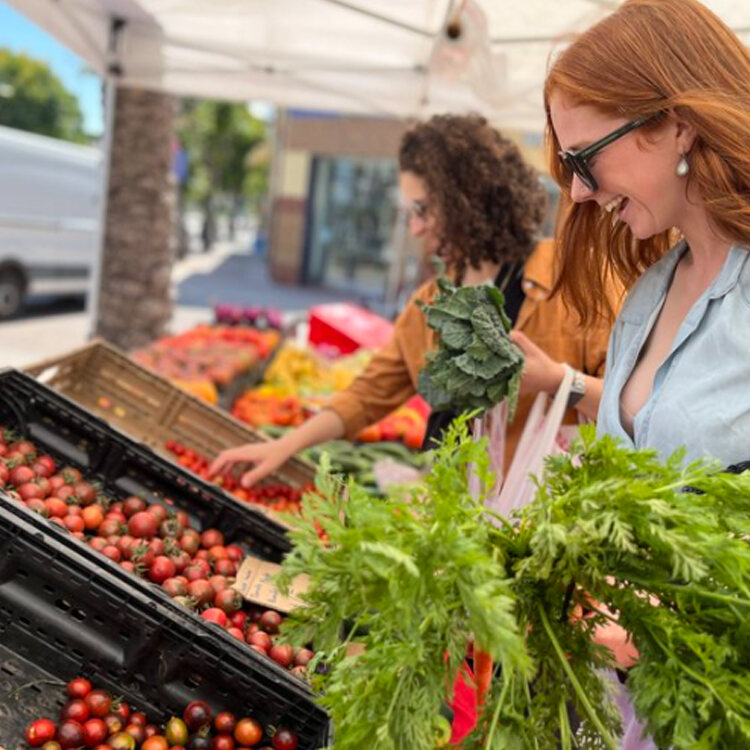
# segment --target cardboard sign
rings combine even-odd
[[[306,591],[309,584],[308,576],[298,576],[292,583],[289,596],[283,596],[272,582],[272,578],[281,571],[279,564],[263,561],[257,558],[247,557],[243,562],[237,574],[235,584],[231,587],[240,593],[245,600],[283,613],[287,613],[303,604],[298,597]]]

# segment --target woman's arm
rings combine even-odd
[[[211,464],[210,474],[214,476],[230,470],[236,465],[253,467],[242,475],[241,481],[242,487],[250,487],[277,469],[290,458],[306,448],[331,440],[344,437],[344,423],[337,413],[329,409],[325,409],[303,424],[277,440],[245,444],[221,452]]]

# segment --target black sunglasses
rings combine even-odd
[[[658,117],[660,113],[631,121],[586,147],[578,150],[559,150],[558,155],[563,164],[571,174],[575,174],[591,192],[598,191],[598,184],[591,171],[588,160],[597,153],[604,148],[633,130]]]

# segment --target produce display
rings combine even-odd
[[[326,402],[331,394],[344,389],[365,369],[372,356],[372,351],[361,350],[343,357],[329,359],[308,348],[287,341],[278,351],[265,373],[262,385],[247,391],[235,401],[231,411],[238,419],[259,428],[270,426],[298,426],[315,414]],[[423,443],[426,426],[425,412],[410,403],[399,408],[374,425],[366,428],[356,438],[362,442],[400,441],[416,451]]]
[[[366,445],[360,445],[344,440],[334,440],[304,450],[302,455],[316,465],[320,465],[326,455],[332,473],[354,478],[359,485],[373,492],[379,492],[374,469],[377,463],[381,461],[391,460],[421,471],[430,465],[429,454],[412,452],[402,444],[395,442],[377,442]]]
[[[301,677],[312,654],[306,649],[295,649],[275,642],[282,616],[277,612],[252,606],[231,586],[246,553],[241,546],[225,543],[223,533],[211,527],[202,531],[192,528],[187,513],[175,508],[170,498],[163,498],[161,503],[149,503],[135,495],[117,497],[105,494],[76,467],[58,465],[53,456],[41,454],[34,444],[0,426],[0,490],[58,525],[125,570],[163,588],[177,603],[194,610],[204,619],[222,627],[231,635]]]
[[[301,489],[278,483],[266,484],[248,489],[241,487],[237,476],[229,472],[217,477],[211,477],[208,470],[210,465],[209,459],[193,449],[189,449],[176,441],[170,440],[165,443],[166,449],[175,456],[179,465],[191,471],[203,479],[212,481],[237,498],[245,502],[262,506],[270,510],[280,512],[299,512],[301,496],[311,487]]]
[[[491,281],[475,286],[456,287],[446,278],[438,278],[439,291],[431,305],[423,305],[428,325],[439,334],[437,351],[428,353],[426,365],[420,373],[419,392],[432,407],[437,410],[451,408],[457,411],[487,410],[507,398],[512,414],[518,395],[523,364],[523,356],[519,348],[509,339],[510,321],[504,311],[504,295]]]
[[[42,717],[32,719],[25,730],[25,741],[29,747],[47,750],[72,750],[78,748],[90,748],[100,750],[168,750],[172,748],[185,748],[189,750],[230,750],[253,747],[259,750],[296,750],[300,740],[294,731],[286,727],[264,727],[253,716],[240,716],[224,711],[215,714],[208,704],[201,700],[191,701],[185,708],[181,716],[173,716],[163,724],[154,721],[143,712],[137,710],[122,699],[100,688],[95,688],[89,679],[79,676],[67,682],[64,695],[65,701],[58,717],[54,719]]]
[[[283,317],[281,311],[274,308],[265,308],[254,306],[240,306],[224,304],[214,305],[214,317],[217,325],[244,326],[250,326],[261,330],[272,329],[281,330],[283,326]]]
[[[163,338],[132,354],[134,361],[170,379],[213,404],[216,400],[216,389],[226,387],[239,376],[247,373],[268,357],[280,341],[280,334],[274,330],[261,331],[250,327],[200,325],[177,336]]]
[[[605,670],[615,665],[613,653],[596,642],[605,627],[624,626],[640,655],[628,675],[627,690],[656,745],[677,749],[750,747],[750,652],[746,635],[750,596],[750,475],[726,475],[710,464],[683,466],[680,452],[663,464],[653,451],[630,451],[586,426],[569,454],[549,459],[535,499],[511,521],[489,513],[467,489],[469,471],[474,472],[485,489],[493,487],[485,443],[468,440],[467,419],[462,417],[450,431],[422,488],[377,502],[353,481],[343,485],[320,472],[319,495],[305,498],[302,517],[291,534],[295,546],[283,563],[282,588],[303,571],[310,577],[303,607],[292,613],[283,631],[296,643],[313,642],[329,669],[314,680],[335,727],[334,750],[402,748],[433,750],[441,734],[439,711],[473,641],[480,721],[462,748],[619,748],[620,718],[613,698],[620,686]],[[359,655],[348,654],[346,645],[353,640],[364,646]],[[317,526],[328,534],[328,544],[319,544]],[[581,719],[577,729],[570,720],[569,708]]]

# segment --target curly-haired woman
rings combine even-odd
[[[535,171],[523,159],[517,147],[480,117],[443,115],[412,126],[403,137],[399,153],[400,187],[411,234],[423,240],[425,252],[443,258],[449,275],[460,284],[475,284],[494,279],[506,296],[506,310],[516,329],[513,336],[525,351],[531,377],[524,377],[516,415],[508,430],[508,459],[516,444],[535,394],[541,390],[555,391],[558,381],[562,361],[579,371],[577,409],[591,417],[597,410],[609,325],[602,317],[585,330],[558,297],[549,296],[554,284],[554,252],[551,240],[536,244],[545,209],[545,191]],[[327,408],[296,430],[273,442],[241,446],[221,452],[211,467],[216,474],[235,464],[251,464],[254,468],[243,475],[243,485],[253,485],[301,449],[332,439],[355,436],[362,429],[384,417],[416,393],[417,380],[428,351],[434,347],[434,336],[418,303],[431,301],[437,290],[434,279],[419,287],[396,321],[392,338],[348,389],[331,397]],[[428,438],[438,436],[451,415],[435,414],[428,425]],[[550,368],[532,366],[542,356]],[[616,296],[608,293],[609,304],[617,306]]]

